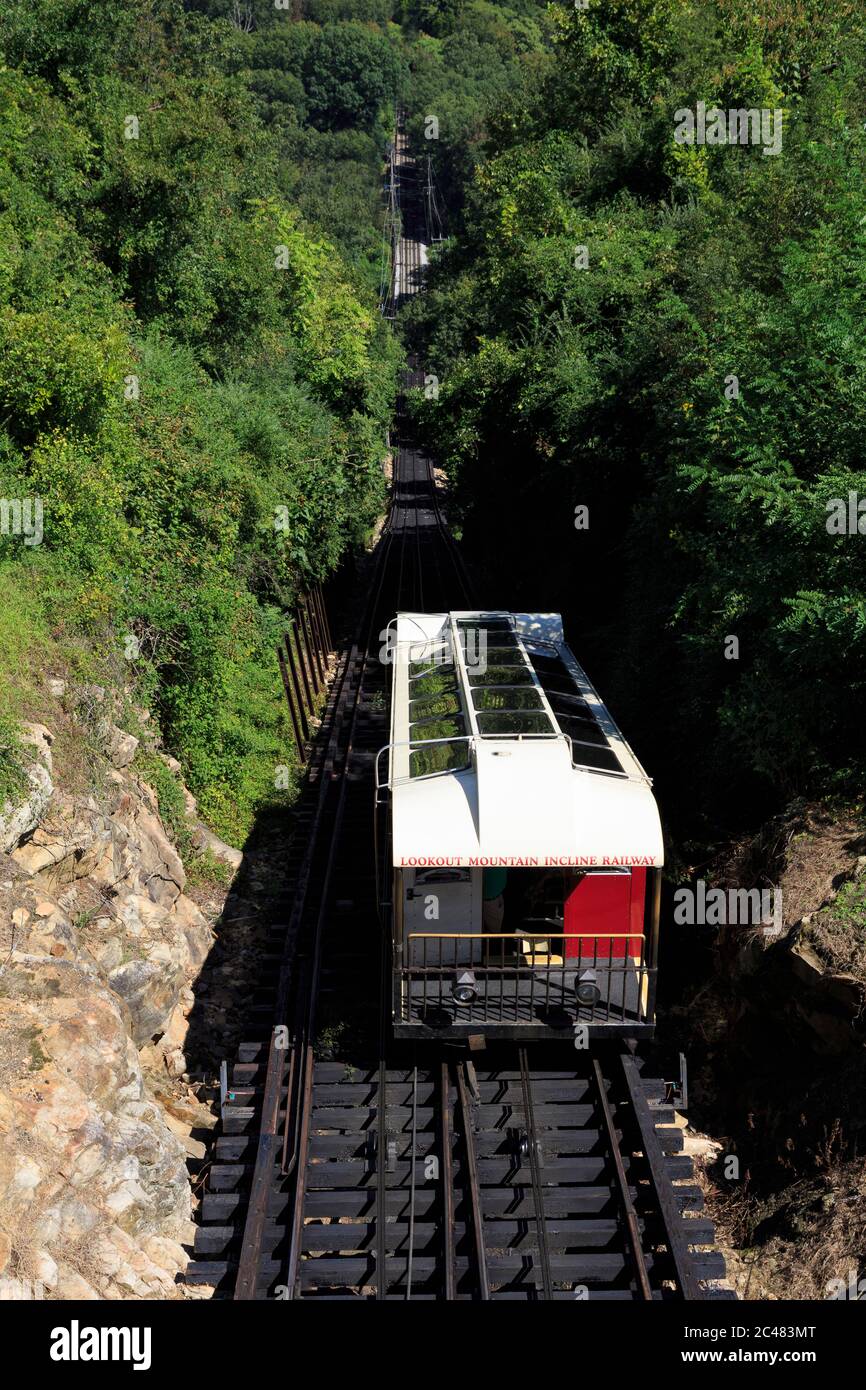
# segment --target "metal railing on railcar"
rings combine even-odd
[[[587,1038],[603,1036],[649,1036],[653,1033],[657,971],[653,940],[638,932],[602,933],[593,936],[564,933],[562,923],[552,923],[546,932],[532,932],[519,927],[510,933],[408,932],[404,942],[394,940],[394,1022],[397,1033],[406,1036],[416,1033],[540,1037],[582,1033]],[[614,943],[624,943],[618,956]]]

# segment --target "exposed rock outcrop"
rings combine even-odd
[[[785,931],[778,940],[759,933],[743,933],[740,940],[731,935],[723,957],[727,974],[758,1013],[772,1012],[796,1029],[818,1055],[841,1055],[866,1043],[866,853],[866,829],[860,817],[797,801],[753,838],[736,847],[719,876],[725,887],[772,883],[781,893]]]
[[[185,892],[185,869],[160,820],[155,793],[129,766],[139,741],[107,721],[105,745],[110,766],[100,797],[73,795],[52,784],[51,733],[41,725],[27,728],[36,759],[27,802],[0,821],[6,852],[0,856],[0,1297],[23,1296],[15,1290],[38,1288],[42,1296],[58,1298],[162,1298],[176,1296],[177,1274],[187,1263],[183,1243],[191,1238],[191,1193],[186,1159],[197,1152],[186,1113],[170,1114],[154,1095],[154,1086],[177,1086],[186,1069],[184,1046],[195,981],[212,943],[212,927]],[[208,1114],[191,1096],[188,1108],[201,1128]]]
[[[705,876],[726,887],[772,886],[782,892],[784,932],[776,937],[749,929],[719,933],[714,950],[715,973],[683,990],[661,1015],[661,1029],[678,1027],[677,1043],[688,1050],[692,1113],[723,1145],[717,1157],[697,1169],[735,1287],[746,1298],[826,1298],[834,1282],[859,1267],[866,1200],[862,1095],[866,1018],[866,833],[861,806],[799,801],[752,836],[725,847]]]

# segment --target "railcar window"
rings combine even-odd
[[[437,869],[417,870],[415,876],[415,888],[423,885],[441,883],[470,882],[471,877],[469,868],[435,868]]]
[[[488,632],[484,629],[480,629],[468,635],[473,640],[469,641],[466,633],[460,633],[460,641],[461,647],[464,651],[468,649],[477,651],[485,646],[489,649],[496,648],[510,652],[513,656],[517,656],[519,652],[519,646],[516,638],[510,638],[508,634],[497,632]]]
[[[482,660],[486,660],[487,664],[500,664],[504,665],[523,659],[516,648],[504,647],[498,644],[494,645],[489,644],[485,647],[479,647],[468,652],[467,657],[467,663],[470,667]]]
[[[410,739],[413,744],[417,741],[460,737],[466,733],[465,724],[462,717],[453,718],[436,719],[421,721],[410,726]]]
[[[473,704],[476,710],[483,711],[542,709],[543,705],[541,695],[535,688],[526,686],[512,687],[492,686],[494,687],[477,686],[472,691]]]
[[[409,718],[411,722],[427,718],[438,718],[449,715],[461,713],[461,705],[459,697],[456,693],[443,693],[439,695],[426,696],[411,700],[409,704]]]
[[[540,675],[540,682],[547,693],[553,693],[576,698],[582,698],[576,684],[568,677]]]
[[[561,710],[564,715],[591,723],[597,724],[593,711],[587,702],[578,697],[573,697],[565,695],[560,692],[545,690],[545,694],[549,702],[554,709]]]
[[[453,660],[452,643],[448,641],[434,641],[427,643],[419,642],[409,646],[407,654],[409,659],[410,675],[427,670],[436,665],[452,664]]]
[[[468,745],[465,741],[454,743],[438,743],[422,744],[410,749],[410,777],[417,777],[439,772],[461,770],[469,765]]]
[[[531,653],[533,666],[561,731],[572,739],[572,759],[575,765],[626,775],[591,707],[582,695],[572,673],[560,658],[551,654]]]
[[[545,712],[501,711],[494,713],[478,713],[478,729],[483,735],[498,734],[506,735],[555,733],[553,727]]]
[[[486,671],[478,671],[468,668],[468,675],[470,684],[491,686],[502,685],[533,684],[532,671],[527,664],[508,666],[488,666]]]
[[[490,631],[482,628],[477,630],[477,635],[485,636],[487,648],[499,648],[516,653],[519,649],[518,639],[508,632]],[[465,650],[469,635],[462,631],[459,635],[461,647]]]
[[[504,618],[490,618],[457,619],[457,627],[460,632],[483,629],[487,631],[501,633],[513,636],[514,630],[509,620]]]
[[[436,662],[432,660],[424,662],[411,661],[409,665],[409,679],[413,680],[419,677],[425,677],[435,672],[454,675],[454,665],[450,662]]]
[[[530,658],[539,674],[546,673],[566,676],[571,680],[571,674],[565,664],[559,657],[535,653],[530,651]]]
[[[616,772],[621,775],[625,775],[618,760],[610,747],[597,747],[575,742],[572,747],[572,761],[577,766],[584,766],[601,770]]]
[[[591,721],[574,719],[562,714],[553,706],[561,730],[577,743],[586,743],[598,746],[608,746],[608,741],[605,735],[598,725]]]
[[[410,683],[410,698],[414,699],[421,696],[429,696],[445,694],[456,694],[458,689],[454,669],[441,668],[428,675],[418,677]]]
[[[542,682],[542,686],[549,701],[554,707],[561,706],[564,712],[572,714],[576,717],[587,718],[595,722],[589,705],[577,692],[567,693],[548,689]]]

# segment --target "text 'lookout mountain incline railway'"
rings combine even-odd
[[[435,613],[471,608],[470,586],[461,558],[443,519],[430,463],[401,438],[395,453],[391,509],[370,568],[368,595],[357,642],[340,655],[298,807],[297,831],[290,846],[291,892],[285,918],[272,922],[273,953],[266,963],[273,1011],[239,1048],[230,1075],[188,1278],[240,1299],[639,1299],[723,1297],[724,1261],[712,1249],[713,1227],[698,1215],[702,1200],[661,1082],[645,1079],[629,1045],[606,1040],[580,1052],[569,1043],[498,1043],[468,1054],[464,1044],[394,1039],[391,942],[378,913],[379,819],[372,814],[377,754],[388,741],[388,670],[381,660],[381,637],[396,610]],[[416,290],[424,257],[419,193],[401,129],[392,165],[399,177],[403,229],[392,282],[395,303]]]

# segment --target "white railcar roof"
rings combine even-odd
[[[394,663],[388,777],[392,801],[393,863],[405,867],[487,864],[544,866],[558,863],[586,867],[660,866],[663,862],[662,828],[649,779],[566,643],[559,615],[460,611],[447,614],[400,613],[389,627],[386,659]]]

